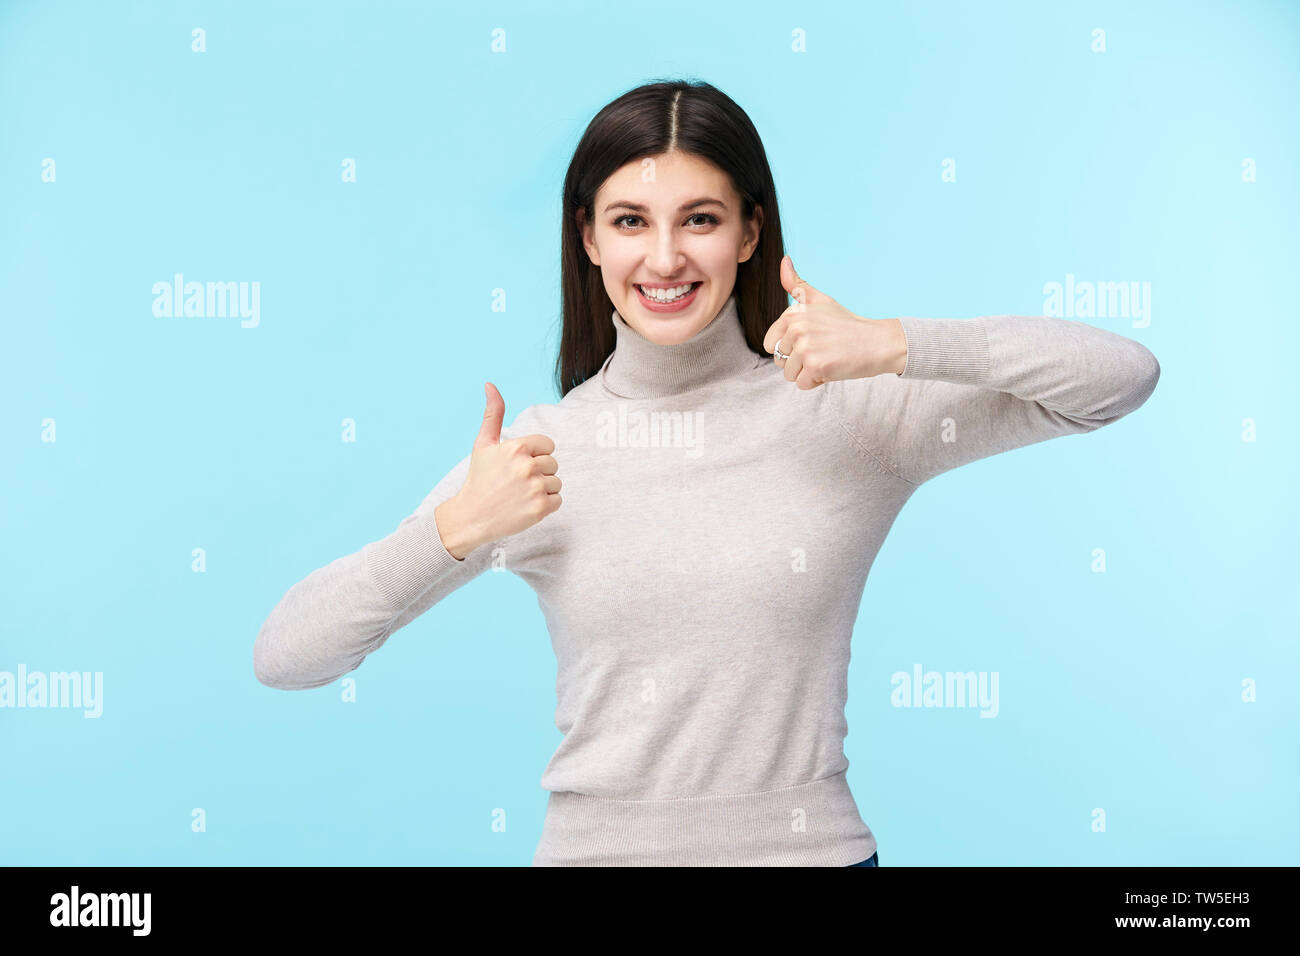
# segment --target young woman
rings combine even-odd
[[[850,640],[869,569],[895,518],[918,485],[956,466],[1053,437],[1095,430],[1137,409],[1156,387],[1159,363],[1136,341],[1071,320],[1006,315],[971,319],[866,318],[800,279],[784,251],[773,179],[755,126],[731,99],[707,83],[661,82],[631,90],[601,110],[586,129],[565,177],[562,237],[563,328],[556,370],[560,402],[528,406],[503,430],[504,401],[489,383],[481,429],[467,454],[392,533],[319,569],[292,587],[269,615],[254,644],[255,675],[272,688],[324,686],[356,668],[390,636],[488,568],[505,566],[535,588],[558,660],[556,725],[564,735],[541,780],[551,795],[534,865],[872,865],[877,845],[846,784],[845,717]]]

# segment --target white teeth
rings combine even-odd
[[[694,285],[692,282],[667,289],[648,289],[643,286],[637,286],[642,294],[651,299],[662,302],[670,302],[680,298],[690,292]]]

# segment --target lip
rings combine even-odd
[[[681,311],[689,307],[694,302],[703,283],[701,279],[694,282],[694,288],[685,296],[681,299],[671,303],[660,303],[649,300],[640,292],[638,286],[644,285],[649,288],[670,288],[683,284],[682,282],[668,284],[648,283],[634,283],[634,294],[643,307],[649,311],[661,313],[671,313]]]

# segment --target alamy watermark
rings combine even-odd
[[[700,446],[702,415],[700,411],[630,411],[626,403],[618,403],[616,410],[601,410],[596,417],[596,446],[603,448],[683,448],[687,458],[698,458],[704,450]]]
[[[154,297],[152,309],[154,317],[190,317],[205,318],[240,317],[242,328],[256,328],[260,322],[260,281],[212,282],[185,281],[182,273],[176,273],[170,282],[164,280],[154,283],[152,290]]]
[[[115,893],[82,893],[79,886],[74,884],[68,893],[56,893],[50,898],[51,910],[49,920],[51,927],[130,927],[134,936],[148,936],[151,930],[151,892]]]
[[[28,672],[25,664],[19,664],[16,672],[0,671],[0,708],[80,708],[85,710],[84,718],[97,718],[101,716],[103,703],[103,672]]]
[[[1049,281],[1043,285],[1043,315],[1048,317],[1067,318],[1131,318],[1133,328],[1149,327],[1151,319],[1151,281],[1076,281],[1074,274],[1067,273],[1064,283]]]
[[[891,706],[903,708],[979,708],[981,718],[994,718],[999,712],[998,696],[999,672],[953,672],[923,671],[921,663],[915,663],[911,673],[899,671],[891,675]]]

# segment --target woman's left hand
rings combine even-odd
[[[897,319],[870,319],[856,315],[800,278],[795,271],[789,255],[783,257],[780,269],[782,284],[796,302],[782,313],[769,329],[764,339],[764,350],[774,354],[775,363],[783,369],[785,378],[806,391],[830,381],[869,377],[890,372],[901,375],[906,365],[907,345],[902,327]],[[777,358],[773,351],[777,343],[788,358]]]

